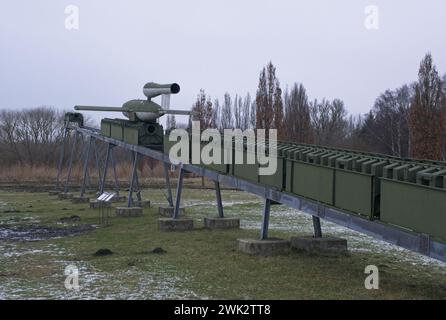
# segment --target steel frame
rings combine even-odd
[[[181,164],[180,177],[178,187],[179,195],[177,195],[174,213],[174,217],[178,217],[182,185],[182,177],[185,172],[190,172],[199,176],[203,176],[215,182],[221,183],[237,189],[252,193],[265,199],[265,209],[271,205],[271,202],[277,202],[299,210],[314,217],[315,237],[320,230],[320,221],[317,219],[323,219],[370,236],[394,245],[446,262],[446,244],[435,240],[429,237],[429,235],[417,233],[397,226],[386,224],[382,222],[369,220],[363,217],[307,199],[294,194],[285,193],[266,186],[256,184],[236,177],[222,174],[205,168],[190,164]],[[72,127],[70,128],[81,134],[94,136],[97,139],[155,159],[167,164],[171,164],[169,156],[159,151],[127,143],[107,137],[101,136],[99,130],[85,127]],[[262,238],[267,237],[269,220],[269,211],[265,210],[264,215],[261,233]]]

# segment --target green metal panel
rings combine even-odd
[[[123,140],[128,143],[136,145],[140,144],[139,143],[139,135],[138,128],[126,126],[123,129]]]
[[[446,241],[446,190],[399,181],[386,179],[381,179],[381,211],[380,220],[418,232],[428,234],[441,240]]]
[[[119,140],[123,140],[123,128],[121,124],[117,123],[111,123],[111,138],[113,138]]]
[[[335,173],[335,199],[334,206],[359,214],[368,216],[372,218],[373,216],[373,176],[356,172],[351,172],[337,169]]]
[[[102,120],[101,123],[101,135],[108,137],[112,136],[111,135],[111,127],[110,123],[107,122]]]
[[[284,176],[284,166],[285,160],[281,157],[277,157],[277,168],[275,173],[271,175],[259,175],[259,182],[262,184],[273,187],[279,190],[283,190]]]
[[[334,169],[316,165],[309,164],[295,161],[293,167],[293,186],[292,193],[293,193],[312,199],[332,205],[333,203],[333,193],[334,173]]]

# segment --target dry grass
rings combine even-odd
[[[0,182],[7,183],[21,183],[30,182],[51,183],[56,180],[57,172],[57,167],[41,166],[25,166],[15,165],[7,167],[1,166],[0,169]],[[142,177],[147,177],[160,178],[164,176],[163,168],[160,164],[156,164],[152,170],[148,165],[139,166],[139,175]],[[131,175],[132,167],[132,163],[121,163],[116,165],[117,176],[120,181],[127,181]],[[71,175],[71,181],[76,182],[81,182],[83,175],[83,170],[81,165],[75,165],[72,170]],[[90,176],[93,181],[97,181],[98,177],[97,168],[93,167],[90,170]],[[107,176],[110,181],[113,177],[113,171],[110,166]],[[67,174],[67,168],[64,168],[61,175],[61,180],[65,179]]]

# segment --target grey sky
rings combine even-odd
[[[68,109],[77,104],[107,105],[118,106],[131,98],[143,98],[142,87],[147,81],[164,82],[178,82],[183,90],[171,100],[171,108],[188,109],[202,87],[214,98],[223,96],[226,91],[232,94],[255,93],[260,69],[271,59],[275,65],[282,87],[301,81],[307,89],[310,98],[342,98],[350,113],[363,113],[369,110],[378,94],[389,88],[393,88],[416,79],[419,63],[425,53],[430,51],[441,73],[446,72],[446,3],[441,0],[420,1],[396,0],[377,1],[347,0],[341,1],[295,0],[215,1],[211,0],[129,1],[76,0],[66,1],[16,1],[2,1],[0,13],[0,108],[29,108],[41,105],[50,105]],[[71,3],[80,8],[80,30],[65,30],[65,7]],[[366,5],[377,5],[380,11],[380,29],[371,31],[364,27]]]

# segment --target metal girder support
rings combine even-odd
[[[80,197],[83,197],[85,192],[85,188],[86,182],[89,176],[88,173],[88,168],[89,164],[91,147],[94,140],[94,138],[93,136],[89,136],[89,140],[88,142],[87,149],[84,161],[83,174],[82,184],[81,189]]]
[[[217,203],[218,215],[220,218],[224,218],[224,213],[223,208],[221,195],[220,184],[218,181],[214,181],[215,186],[216,198]]]
[[[112,150],[112,149],[116,146],[111,143],[108,143],[104,167],[104,171],[102,177],[102,181],[100,185],[100,194],[102,194],[103,193],[105,188],[106,180],[108,169],[109,161]]]
[[[116,167],[116,161],[112,148],[110,156],[112,164],[113,170],[114,180],[114,184],[115,190],[117,195],[119,195],[119,191],[120,189],[118,177]]]
[[[264,207],[263,219],[262,224],[260,239],[262,240],[266,240],[268,237],[269,222],[270,214],[271,200],[267,198],[265,198]]]
[[[101,189],[102,180],[102,176],[100,164],[98,150],[97,144],[97,140],[95,138],[93,146],[94,147],[95,165],[98,172],[98,191],[102,190]]]
[[[184,174],[185,172],[183,168],[183,164],[181,163],[180,162],[179,169],[179,175],[177,188],[176,199],[176,201],[173,216],[174,219],[177,219],[179,216],[180,205],[181,199],[181,195],[182,191]]]
[[[74,136],[74,140],[72,146],[70,154],[67,176],[64,189],[64,192],[67,193],[69,189],[69,185],[71,176],[73,161],[75,151],[78,138],[79,134],[79,131],[76,131]]]
[[[60,177],[62,169],[64,156],[65,152],[65,147],[67,138],[69,131],[69,130],[66,126],[64,129],[62,143],[59,159],[58,168],[56,179],[56,190],[59,190],[60,188]]]
[[[170,183],[170,179],[168,166],[170,166],[165,162],[163,162],[164,172],[166,183],[167,195],[167,199],[170,207],[173,207],[173,200],[171,187]]]
[[[314,235],[315,238],[319,238],[322,237],[322,233],[320,219],[319,217],[313,215],[312,218],[313,221]]]
[[[133,161],[132,174],[131,174],[129,190],[128,197],[128,207],[131,207],[133,204],[133,195],[135,183],[138,184],[137,171],[138,158],[138,153],[134,151],[133,154]],[[138,200],[141,200],[139,195],[138,196]],[[138,189],[137,192],[139,194],[139,191]]]

